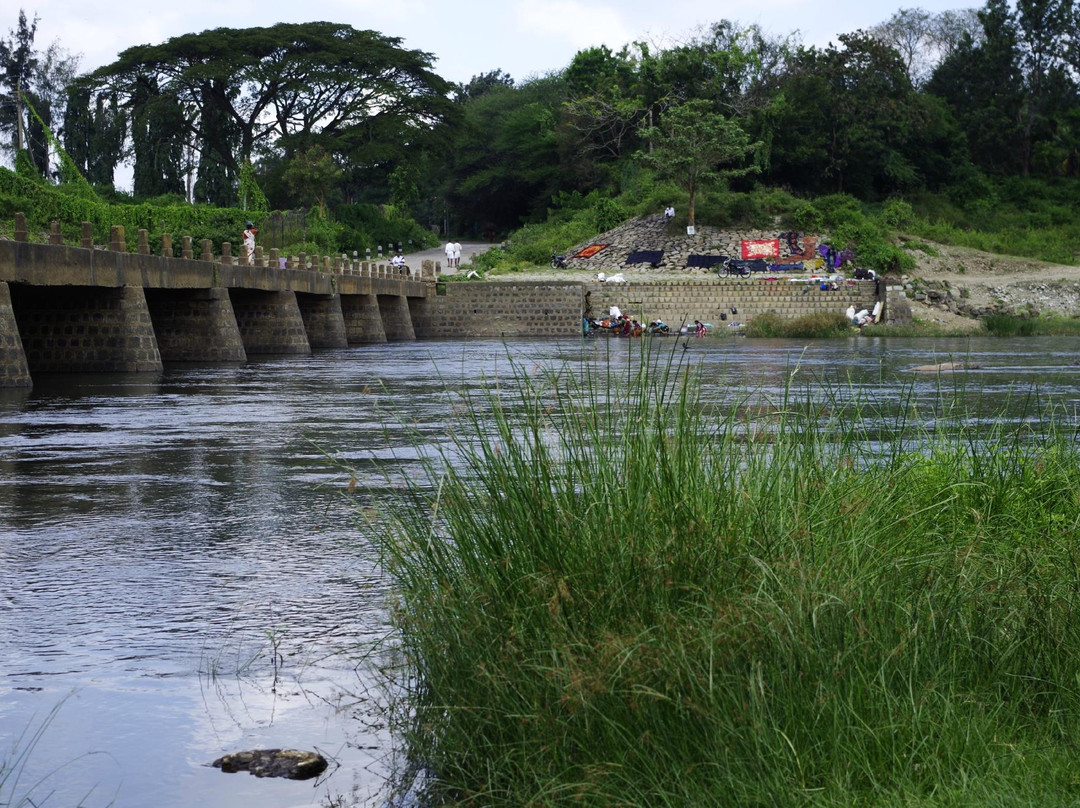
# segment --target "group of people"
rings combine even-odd
[[[453,241],[448,241],[445,246],[446,267],[455,269],[459,267],[460,263],[461,249],[461,244]]]
[[[607,330],[612,336],[631,337],[640,337],[644,335],[665,335],[673,333],[670,328],[663,320],[651,320],[647,326],[635,319],[627,316],[622,313],[618,306],[611,306],[607,317],[599,318],[583,317],[583,331],[585,335],[601,330]]]

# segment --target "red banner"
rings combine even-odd
[[[742,240],[741,245],[742,259],[767,258],[775,258],[779,256],[779,239],[766,239],[764,240]]]

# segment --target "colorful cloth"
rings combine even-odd
[[[743,240],[741,243],[742,259],[765,258],[778,258],[780,250],[778,239],[763,239],[761,240]]]
[[[611,245],[605,244],[590,244],[570,257],[575,258],[589,258]]]

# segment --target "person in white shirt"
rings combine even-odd
[[[461,248],[462,250],[461,244],[457,242],[452,242],[453,252],[453,265],[455,269],[460,266]]]
[[[446,244],[444,249],[446,258],[446,267],[449,269],[454,267],[454,242],[449,240]]]

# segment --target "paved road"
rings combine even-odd
[[[420,268],[422,260],[439,261],[442,267],[442,274],[455,274],[455,271],[446,267],[445,242],[442,242],[439,247],[427,250],[405,254],[406,262],[410,267]],[[473,256],[482,253],[493,246],[487,242],[461,242],[461,269],[463,269],[470,263]]]

